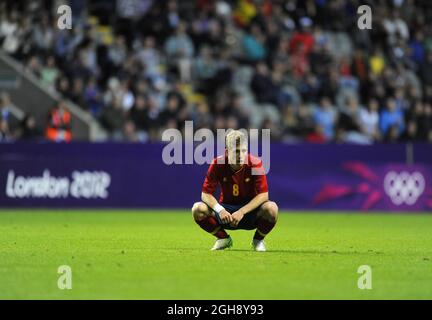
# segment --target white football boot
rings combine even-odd
[[[261,252],[265,252],[266,251],[266,247],[264,241],[264,240],[253,239],[252,245],[255,251]]]
[[[227,238],[217,239],[214,245],[211,249],[211,251],[219,250],[223,250],[232,246],[233,244],[232,238],[230,237]]]

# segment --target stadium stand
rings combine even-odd
[[[182,128],[185,120],[194,120],[194,128],[271,128],[272,140],[288,142],[304,141],[371,144],[375,142],[420,141],[432,142],[432,24],[432,4],[426,0],[393,0],[359,1],[355,0],[221,1],[204,0],[168,1],[139,0],[95,1],[5,1],[0,4],[0,49],[24,67],[27,72],[37,77],[44,90],[58,94],[61,100],[69,101],[97,120],[107,132],[106,139],[118,141],[143,142],[161,140],[161,130],[168,128]],[[1,104],[0,141],[44,138],[49,112],[46,108],[20,108],[27,111],[15,124],[10,123],[9,99],[4,93]],[[357,7],[361,4],[370,5],[373,13],[373,29],[361,31],[356,25]],[[73,14],[73,30],[60,30],[57,26],[57,7],[64,3],[70,4]]]

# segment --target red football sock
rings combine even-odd
[[[199,221],[195,220],[198,225],[204,230],[220,239],[223,238],[227,238],[229,237],[225,230],[221,227],[215,217],[211,216],[207,216],[203,219]]]
[[[263,240],[268,233],[272,230],[276,223],[276,221],[273,221],[273,222],[260,218],[259,218],[257,222],[257,229],[254,236],[254,239],[261,240]]]

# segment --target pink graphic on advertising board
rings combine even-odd
[[[423,210],[432,209],[432,190],[430,184],[430,173],[427,167],[420,165],[415,165],[411,166],[398,164],[390,165],[375,166],[373,170],[365,164],[360,162],[347,162],[342,165],[342,170],[355,176],[361,177],[363,181],[355,185],[348,180],[345,184],[325,183],[313,199],[313,204],[316,206],[333,201],[344,200],[346,197],[354,195],[364,195],[364,200],[361,207],[362,210],[367,210],[385,208],[391,208],[395,210]]]

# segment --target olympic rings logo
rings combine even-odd
[[[401,204],[413,205],[417,202],[418,198],[422,195],[425,189],[425,180],[422,174],[416,171],[411,174],[405,171],[399,173],[392,171],[385,176],[384,181],[384,188],[386,193],[390,198],[395,205],[403,205]]]

